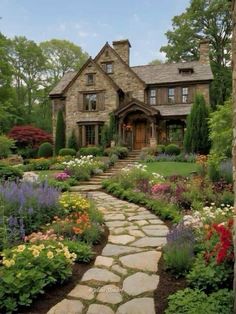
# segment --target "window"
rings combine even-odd
[[[95,145],[95,125],[86,125],[85,128],[85,134],[86,146],[89,145]]]
[[[182,74],[183,76],[187,76],[192,74],[194,72],[193,68],[180,68],[179,70],[179,74]]]
[[[94,83],[94,74],[90,74],[92,73],[88,74],[87,75],[87,84],[89,85],[93,85]]]
[[[168,91],[168,103],[175,103],[175,89],[173,88],[169,88]]]
[[[103,66],[102,64],[104,71],[108,74],[112,74],[113,72],[113,63],[109,62],[111,63],[103,63]]]
[[[187,103],[188,101],[188,87],[184,87],[183,89],[182,87],[182,101],[183,103]]]
[[[97,94],[93,94],[91,93],[89,94],[85,94],[84,97],[84,110],[89,111],[96,111],[97,109]]]
[[[171,143],[182,143],[184,138],[184,126],[180,124],[169,124],[171,125],[167,125],[168,142],[169,141]]]
[[[149,101],[150,105],[156,105],[157,103],[157,90],[153,88],[154,89],[150,89],[149,94]]]

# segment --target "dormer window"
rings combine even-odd
[[[112,74],[113,72],[113,62],[105,62],[107,63],[103,63],[102,66],[104,70],[107,74]]]
[[[149,91],[149,104],[152,105],[156,105],[157,103],[157,92],[156,88],[151,88]]]
[[[192,74],[194,72],[193,68],[179,68],[179,74],[184,75],[182,76],[187,76]]]
[[[89,73],[88,75],[87,73],[87,85],[93,85],[95,81],[95,75],[93,73]]]

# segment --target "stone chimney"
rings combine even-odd
[[[130,50],[131,46],[129,41],[128,39],[124,39],[126,40],[113,41],[113,47],[114,49],[125,62],[129,65],[130,54]]]
[[[208,64],[210,63],[209,52],[209,41],[208,39],[204,39],[200,41],[199,48],[200,56],[199,60],[201,64]]]

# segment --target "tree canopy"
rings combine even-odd
[[[168,41],[168,45],[161,47],[161,52],[166,53],[167,60],[172,62],[197,60],[199,57],[199,43],[201,39],[208,38],[210,42],[210,56],[212,69],[215,79],[212,88],[212,97],[213,105],[222,104],[229,96],[231,92],[231,69],[230,65],[231,51],[232,21],[229,5],[229,1],[225,0],[191,0],[189,7],[181,14],[172,18],[172,23],[173,29],[166,32],[166,34]]]

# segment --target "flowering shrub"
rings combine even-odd
[[[60,198],[59,202],[63,209],[63,210],[66,214],[74,212],[82,212],[86,211],[89,207],[89,203],[86,199],[81,196],[77,194],[65,193],[63,193]]]
[[[27,182],[16,183],[14,182],[7,182],[0,184],[0,229],[4,231],[0,233],[1,242],[0,240],[1,245],[7,245],[24,238],[25,234],[28,234],[37,229],[43,224],[50,222],[54,216],[59,214],[61,211],[58,201],[59,197],[59,191],[45,184],[35,184]]]
[[[152,194],[161,194],[170,193],[171,191],[171,186],[168,184],[164,183],[160,183],[158,184],[154,184],[156,185],[152,186],[151,190]]]
[[[58,282],[62,282],[72,275],[72,264],[77,257],[75,253],[70,253],[67,247],[59,241],[58,243],[48,244],[41,244],[37,245],[33,244],[25,245],[20,245],[11,249],[7,249],[2,252],[2,259],[0,269],[0,306],[1,312],[10,312],[17,311],[20,306],[29,306],[35,296],[43,292],[43,289],[47,286]]]
[[[55,179],[59,181],[65,181],[70,178],[70,175],[65,172],[63,172],[55,174]]]
[[[105,164],[99,161],[96,161],[92,155],[87,155],[89,156],[83,156],[80,158],[76,158],[67,162],[65,162],[61,163],[65,166],[65,172],[74,177],[78,180],[88,180],[95,169],[102,169],[103,165]]]
[[[43,158],[31,159],[29,160],[29,164],[26,166],[27,170],[48,170],[50,167],[52,163],[52,160],[50,159],[45,158],[41,157]]]
[[[52,240],[57,240],[61,241],[65,239],[64,238],[63,236],[59,236],[55,233],[53,229],[49,229],[45,231],[47,232],[34,232],[27,236],[25,236],[24,241],[27,242],[33,243],[41,241]]]
[[[217,264],[220,264],[224,262],[229,262],[233,263],[234,258],[233,245],[233,219],[231,219],[225,224],[212,224],[207,234],[207,238],[206,239],[212,243],[212,239],[214,238],[213,242],[214,244],[213,249],[212,247],[205,253],[205,257],[208,262],[210,258],[214,257],[215,259]]]

